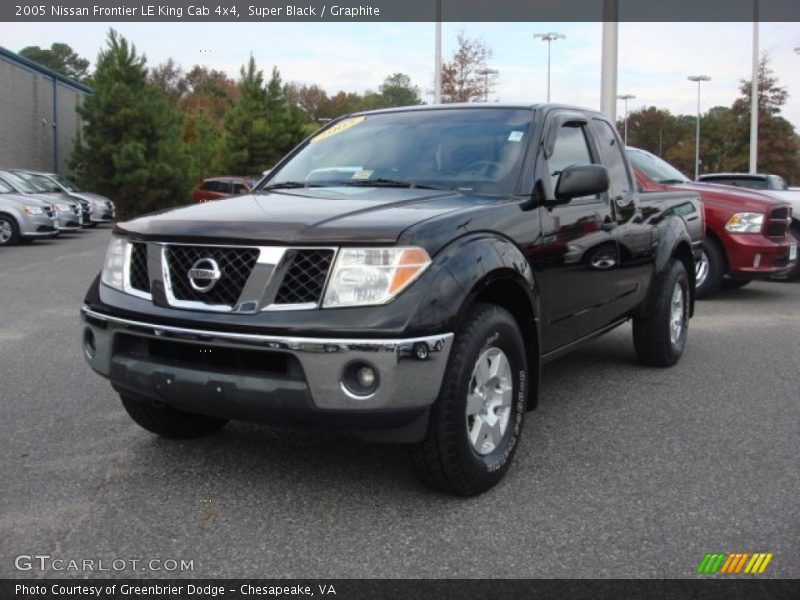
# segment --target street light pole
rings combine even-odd
[[[547,102],[550,103],[551,91],[551,42],[560,39],[565,39],[566,35],[555,32],[550,32],[546,33],[537,33],[534,35],[534,39],[540,39],[547,42],[548,46],[547,76]]]
[[[442,100],[442,23],[441,4],[441,0],[436,0],[436,6],[435,47],[435,64],[434,87],[434,104],[440,104]]]
[[[628,100],[637,98],[636,96],[631,94],[623,94],[616,97],[624,101],[624,141],[626,147],[628,144]]]
[[[485,68],[478,71],[478,75],[479,74],[484,76],[484,94],[485,96],[484,100],[487,104],[489,100],[489,77],[498,74],[499,72],[498,70],[490,68]]]
[[[754,0],[754,17],[752,37],[752,68],[750,141],[749,164],[749,172],[753,174],[757,173],[758,153],[759,104],[759,33],[758,10],[758,0]]]
[[[700,86],[701,82],[706,82],[711,80],[710,76],[702,75],[698,75],[694,76],[689,76],[688,80],[692,81],[697,83],[697,110],[696,133],[695,173],[695,180],[697,180],[699,176],[700,154],[699,156],[700,148]]]

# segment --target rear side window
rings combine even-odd
[[[202,184],[201,189],[205,191],[217,191],[217,181],[207,181]]]
[[[232,194],[233,190],[233,186],[232,182],[220,181],[218,183],[217,192],[227,194]]]
[[[632,185],[623,154],[623,149],[616,134],[608,122],[598,119],[592,119],[592,126],[598,142],[601,156],[608,170],[610,183],[609,192],[613,200],[621,200],[629,195]]]

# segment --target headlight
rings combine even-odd
[[[65,203],[58,202],[54,204],[54,205],[57,210],[61,212],[68,212],[70,211],[70,207],[69,205]]]
[[[33,215],[39,215],[44,214],[42,208],[35,206],[26,205],[22,207],[24,208],[23,209],[26,214]]]
[[[127,241],[118,237],[112,237],[108,247],[101,276],[101,281],[111,287],[121,290],[123,289],[123,275],[127,246]]]
[[[105,207],[105,202],[97,200],[94,200],[92,204],[93,204],[93,206],[97,208],[101,208],[101,209]]]
[[[764,214],[760,213],[754,213],[746,212],[734,214],[725,225],[725,229],[730,232],[737,233],[758,233],[761,231],[764,219]]]
[[[430,264],[431,260],[424,249],[416,247],[397,247],[393,248],[344,248],[339,251],[330,279],[322,307],[338,307],[382,304],[388,302],[419,277]]]

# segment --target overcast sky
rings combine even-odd
[[[237,77],[239,68],[252,53],[265,71],[277,64],[285,81],[319,84],[329,92],[374,90],[389,73],[407,72],[430,102],[433,77],[434,24],[421,23],[124,23],[18,24],[0,23],[0,44],[16,52],[26,45],[48,46],[54,42],[66,42],[93,63],[111,25],[118,30],[147,55],[150,67],[171,57],[185,68],[200,63]],[[629,104],[630,110],[653,105],[678,113],[695,114],[696,86],[685,79],[690,74],[707,74],[713,79],[702,86],[702,110],[715,105],[729,106],[738,94],[739,80],[751,76],[751,23],[620,23],[618,92],[637,95]],[[457,31],[463,28],[468,36],[480,38],[495,51],[489,66],[500,70],[498,84],[490,99],[505,102],[535,102],[545,100],[547,44],[532,39],[535,32],[558,31],[567,37],[552,44],[552,99],[598,109],[600,101],[600,68],[602,23],[444,23],[443,48],[445,59],[453,53]],[[800,23],[764,23],[760,25],[761,51],[769,54],[774,72],[790,94],[784,114],[800,131],[800,56],[792,51],[800,45]]]

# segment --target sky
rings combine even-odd
[[[65,42],[93,62],[103,45],[108,28],[112,26],[133,42],[153,67],[171,57],[187,70],[195,63],[225,71],[234,78],[252,53],[265,73],[277,64],[284,81],[320,85],[330,94],[341,90],[361,92],[377,88],[389,73],[405,72],[422,91],[425,100],[431,102],[433,84],[434,24],[422,23],[177,23],[43,23],[21,24],[0,23],[0,45],[17,52],[26,45],[48,46],[54,42]],[[630,111],[652,105],[680,114],[696,114],[697,86],[686,79],[688,75],[705,74],[712,80],[702,85],[701,110],[720,105],[729,106],[738,95],[740,79],[751,77],[752,23],[619,23],[618,94],[634,94],[628,105]],[[546,100],[547,44],[533,38],[534,33],[556,31],[567,37],[552,44],[552,100],[593,108],[600,106],[601,23],[444,23],[443,28],[443,55],[446,60],[454,52],[458,30],[463,30],[468,37],[480,39],[494,51],[488,66],[499,70],[499,79],[489,101],[533,103]],[[800,55],[792,51],[800,45],[800,23],[761,23],[760,28],[761,52],[769,54],[772,68],[790,96],[782,114],[800,131]],[[618,116],[624,111],[620,100]]]

